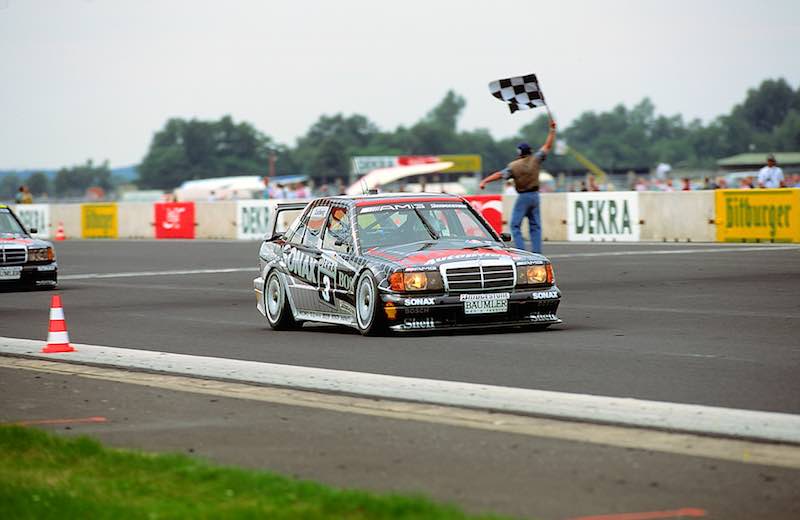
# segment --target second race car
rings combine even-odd
[[[52,243],[34,238],[31,233],[36,233],[36,229],[27,230],[8,205],[0,205],[0,287],[12,286],[55,288],[57,284],[57,265],[54,248]]]

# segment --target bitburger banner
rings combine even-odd
[[[716,203],[717,240],[721,242],[800,242],[800,189],[759,189],[755,190],[719,190],[715,191]]]
[[[638,192],[581,192],[567,194],[567,207],[568,241],[639,241],[640,235]]]

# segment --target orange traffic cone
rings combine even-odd
[[[63,310],[61,302],[60,295],[53,295],[51,301],[49,328],[48,334],[47,345],[43,348],[42,353],[55,353],[72,352],[76,350],[70,344]]]
[[[66,240],[66,237],[63,224],[62,222],[59,222],[56,233],[54,239],[58,241],[61,241]]]

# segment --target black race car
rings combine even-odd
[[[259,255],[259,276],[253,281],[258,308],[273,329],[292,329],[307,321],[349,325],[367,336],[387,331],[402,332],[438,329],[519,326],[542,328],[561,322],[556,314],[561,295],[555,284],[552,265],[544,256],[506,246],[507,235],[500,236],[462,197],[442,194],[393,194],[320,198],[306,205],[278,205],[272,217],[274,233],[261,244]],[[287,212],[301,212],[287,230],[280,229],[280,222],[286,221]]]
[[[32,288],[39,287],[54,288],[57,284],[57,265],[53,245],[49,242],[33,238],[30,233],[36,233],[36,229],[27,230],[8,206],[0,205],[0,287],[5,287],[9,285],[21,285]]]

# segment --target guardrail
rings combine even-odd
[[[594,192],[541,194],[541,213],[544,241],[601,241],[800,242],[800,189],[759,189],[680,192]],[[144,238],[225,239],[257,240],[265,235],[269,215],[277,200],[241,200],[237,201],[194,202],[50,204],[17,205],[14,209],[26,225],[39,230],[38,237],[51,238],[60,224],[68,238],[140,239]],[[495,228],[507,231],[516,195],[469,196],[472,203]],[[527,236],[527,224],[523,224],[523,234]]]

